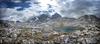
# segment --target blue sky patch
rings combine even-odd
[[[19,3],[15,3],[11,1],[4,1],[0,2],[0,8],[10,8],[21,7],[21,8],[16,9],[18,10],[24,10],[25,8],[29,8],[30,7],[30,3],[25,2],[29,0],[21,0],[21,2]]]

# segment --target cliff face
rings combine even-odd
[[[100,22],[100,18],[99,18],[94,15],[83,15],[85,16],[81,16],[79,19],[79,20],[89,22]]]
[[[83,22],[88,22],[86,23],[94,25],[99,28],[100,28],[100,18],[95,16],[96,15],[83,15],[85,16],[81,16],[78,20],[82,21]]]

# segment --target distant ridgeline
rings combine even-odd
[[[44,22],[51,21],[52,20],[52,23],[53,21],[61,20],[61,19],[63,20],[63,19],[68,20],[68,19],[71,20],[72,23],[74,21],[74,17],[73,20],[71,18],[64,18],[60,16],[59,14],[56,13],[56,14],[55,14],[51,17],[48,16],[48,15],[43,14],[37,17],[37,18],[35,18],[33,17],[33,18],[31,18],[29,20],[25,22],[22,22],[24,24],[24,23],[31,23],[32,25],[33,23],[38,24],[38,21],[39,23],[44,23]],[[83,22],[88,22],[89,24],[93,24],[100,28],[99,24],[100,25],[100,18],[96,17],[95,15],[86,15],[79,17],[78,19],[75,19],[75,20],[79,20],[76,22],[83,21]],[[9,23],[12,23],[13,24],[13,23],[21,23],[20,21],[8,21],[8,20],[0,20],[0,27],[9,27],[10,25]],[[30,22],[31,20],[32,22]],[[38,18],[38,19],[37,18]]]
[[[0,27],[9,27],[10,26],[7,22],[9,21],[6,20],[0,20]]]

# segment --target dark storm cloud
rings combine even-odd
[[[3,14],[2,16],[3,12],[7,11],[4,9],[5,10],[1,9],[0,10],[0,18],[4,17],[3,16]]]
[[[91,3],[91,2],[83,0],[77,0],[72,2],[73,9],[70,9],[69,12],[71,12],[72,14],[72,12],[76,13],[80,13],[85,14],[86,11],[90,11],[88,9],[94,5]]]
[[[66,2],[66,0],[65,0],[66,4],[64,4],[64,6],[60,5],[65,8],[64,9],[63,11],[62,9],[62,14],[63,12],[65,16],[71,17],[76,16],[89,15],[96,15],[96,14],[100,15],[99,12],[100,14],[100,0],[75,0],[71,2],[70,1],[70,0],[68,1],[70,2]],[[62,2],[61,1],[61,3],[62,3]]]
[[[95,11],[97,12],[94,14],[100,17],[100,1],[96,1],[95,0],[94,5],[97,9]]]
[[[77,0],[72,2],[73,5],[71,6],[74,6],[75,11],[76,10],[80,10],[87,9],[92,6],[94,5],[91,3],[91,2],[83,0]]]

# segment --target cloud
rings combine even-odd
[[[100,0],[7,0],[3,1],[5,0],[0,0],[0,18],[6,20],[21,21],[25,21],[29,19],[27,18],[36,17],[34,16],[39,16],[39,15],[44,13],[45,14],[51,15],[57,12],[58,13],[62,16],[66,17],[70,17],[73,18],[71,17],[77,18],[83,15],[100,15]]]
[[[9,0],[3,1],[4,0],[0,1],[0,19],[5,20],[18,21],[25,21],[30,17],[35,16],[33,15],[37,12],[34,10],[34,8],[32,8],[30,2],[27,2],[30,0],[14,0],[16,1],[12,0]],[[35,9],[36,9],[37,8],[35,8]]]
[[[7,8],[11,8],[20,7],[22,7],[17,10],[24,10],[26,8],[30,7],[29,3],[30,5],[30,3],[26,2],[30,0],[1,0],[0,3],[0,8],[5,8],[3,7]]]
[[[100,6],[100,1],[98,0],[71,0],[73,1],[69,0],[62,0],[64,1],[60,0],[59,0],[60,2],[58,3],[62,6],[62,10],[60,10],[60,13],[65,16],[68,17],[74,17],[74,15],[77,19],[79,16],[86,15],[92,15],[96,13],[97,12],[99,12],[100,7],[99,4]],[[99,6],[99,7],[98,8],[98,6]],[[97,11],[97,10],[98,10],[99,11]]]
[[[47,14],[51,15],[55,13],[53,8],[51,8],[49,7],[53,6],[51,7],[58,6],[55,0],[51,1],[49,0],[45,0],[45,2],[43,0],[39,1],[41,0],[8,0],[4,1],[2,0],[0,4],[0,9],[1,7],[0,12],[1,10],[1,16],[0,14],[1,18],[1,19],[6,20],[19,21],[25,21],[29,19],[27,18],[36,17],[34,16],[39,16],[41,14]],[[4,8],[3,10],[1,9]],[[48,2],[49,1],[51,2]],[[53,5],[53,3],[54,3],[54,4]],[[41,4],[42,4],[42,5],[41,6]],[[44,5],[45,4],[45,7]],[[6,12],[3,12],[4,11]]]
[[[22,11],[17,11],[16,8],[12,9],[8,8],[6,8],[6,12],[1,14],[5,17],[1,18],[1,19],[5,20],[16,21],[21,21],[22,22],[27,20],[31,17],[38,15],[36,12],[37,11],[33,11],[35,10],[31,7],[29,8],[28,8]]]

